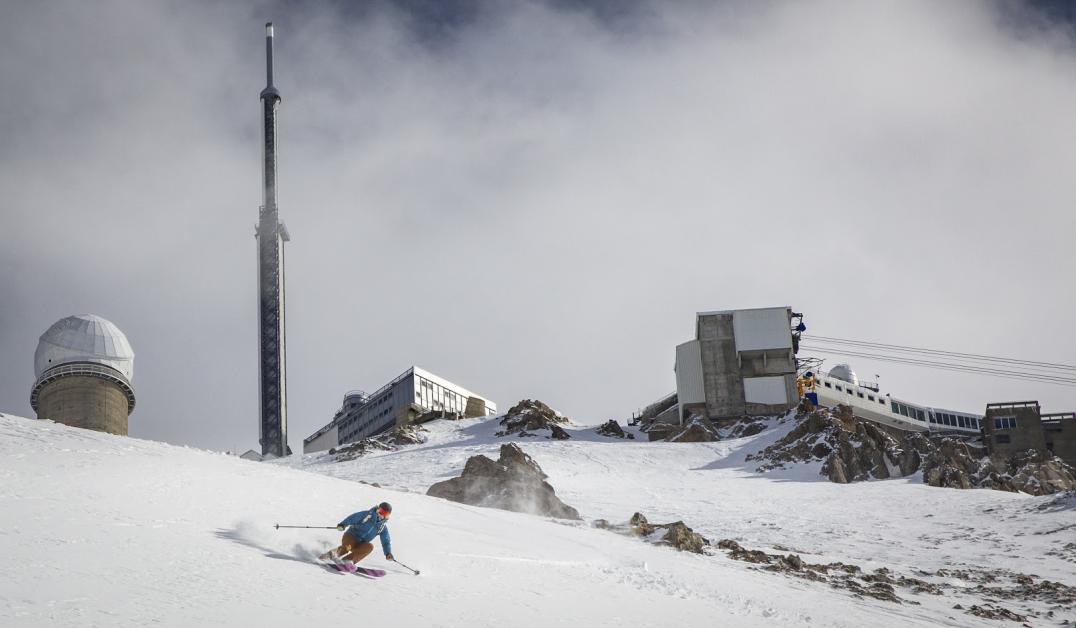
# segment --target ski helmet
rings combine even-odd
[[[392,510],[392,506],[387,502],[383,502],[378,505],[377,511],[379,515],[386,518],[391,514]]]

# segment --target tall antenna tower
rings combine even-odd
[[[258,249],[259,310],[260,442],[263,456],[280,457],[291,453],[287,440],[286,355],[285,342],[285,280],[283,243],[291,240],[286,227],[279,219],[276,192],[277,167],[276,130],[277,107],[281,99],[278,91],[273,84],[273,26],[271,22],[266,24],[266,39],[267,85],[260,95],[263,112],[263,202],[259,212],[259,221],[255,235]]]

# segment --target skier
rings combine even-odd
[[[386,559],[393,561],[390,537],[387,523],[392,511],[391,505],[385,501],[369,510],[356,512],[339,523],[336,529],[344,531],[340,546],[320,556],[320,560],[342,561],[346,567],[350,561],[352,567],[372,552],[373,548],[371,541],[379,536]]]

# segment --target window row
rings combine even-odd
[[[1016,417],[995,417],[994,420],[994,429],[1016,429]]]
[[[930,422],[934,424],[939,424],[954,427],[969,429],[981,429],[980,419],[973,417],[969,417],[941,412],[930,414]]]
[[[892,401],[892,410],[895,414],[899,414],[908,418],[924,422],[927,421],[926,413],[922,410],[909,406],[905,404]]]
[[[429,410],[442,410],[462,414],[466,411],[467,397],[456,392],[422,378],[416,376],[416,383],[415,400],[417,404]]]
[[[827,381],[823,383],[824,387],[829,388],[833,388],[838,392],[845,392],[849,394],[854,394],[861,398],[865,398],[872,402],[876,401],[875,395],[869,393],[865,393],[860,390],[856,390],[849,386],[845,389],[838,385],[830,384],[832,383]],[[879,396],[877,400],[881,405],[885,405],[886,401]]]

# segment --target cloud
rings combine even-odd
[[[374,389],[415,363],[507,405],[535,396],[586,422],[621,417],[672,389],[673,346],[692,335],[694,311],[787,304],[806,314],[810,329],[829,335],[1063,362],[1076,350],[1070,318],[1074,189],[1067,173],[1076,132],[1069,110],[1076,94],[1073,44],[1067,32],[985,3],[814,3],[639,4],[620,14],[548,4],[478,5],[433,31],[408,12],[385,4],[359,12],[288,5],[82,3],[15,6],[0,27],[0,186],[5,245],[0,252],[0,405],[27,416],[35,339],[56,319],[76,311],[103,314],[127,332],[136,351],[138,408],[131,420],[132,435],[219,448],[251,448],[257,439],[254,223],[260,198],[258,93],[264,80],[261,24],[269,17],[277,23],[277,83],[283,94],[280,119],[280,207],[294,240],[287,245],[289,411],[292,446],[330,419],[346,389]],[[1076,406],[1071,389],[860,363],[898,397],[974,411],[990,400],[1039,397],[1050,410]]]

